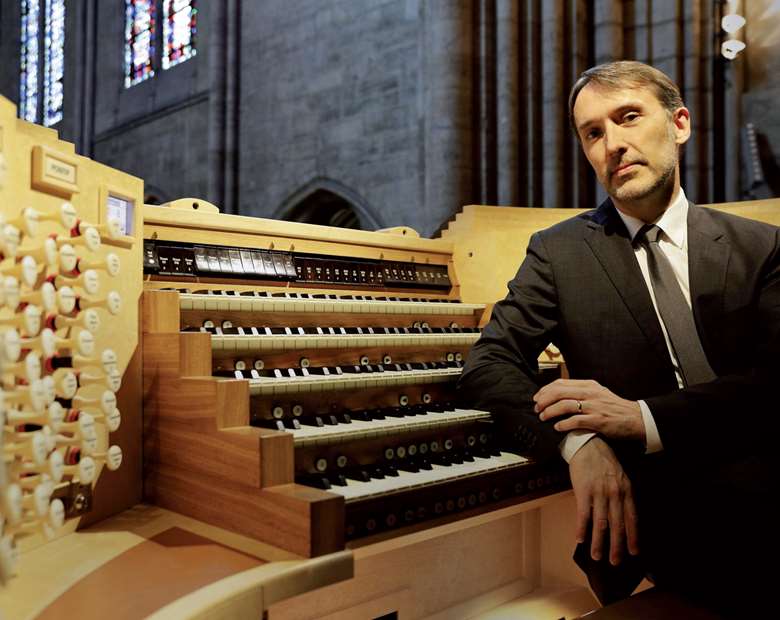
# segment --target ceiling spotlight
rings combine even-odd
[[[722,43],[721,51],[722,55],[729,60],[733,60],[745,47],[745,43],[739,40],[734,39],[730,39]]]
[[[740,15],[736,14],[730,14],[723,17],[721,23],[723,30],[730,34],[731,34],[737,31],[745,25],[746,21],[744,17]]]

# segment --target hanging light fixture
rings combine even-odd
[[[726,33],[732,34],[737,31],[745,25],[746,21],[744,17],[735,13],[723,16],[721,22],[722,28]]]
[[[721,52],[724,57],[729,60],[733,60],[746,46],[744,42],[736,39],[730,39],[723,42],[721,48]]]

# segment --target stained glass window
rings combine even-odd
[[[39,0],[22,0],[21,5],[21,63],[20,86],[19,115],[25,120],[32,122],[37,121],[38,99],[39,90],[38,86],[39,76],[39,25],[40,13]]]
[[[162,68],[167,69],[196,55],[197,19],[197,10],[195,0],[163,0],[163,45]]]
[[[63,114],[64,45],[65,37],[65,0],[47,0],[46,4],[45,27],[45,37],[44,86],[44,111],[43,122],[45,126],[51,126],[62,120]]]
[[[155,0],[125,0],[126,7],[125,20],[125,87],[128,88],[153,76],[154,72],[153,64],[155,40]]]

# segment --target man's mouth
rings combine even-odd
[[[637,169],[641,165],[640,162],[631,162],[622,164],[616,168],[611,171],[610,176],[626,174]]]

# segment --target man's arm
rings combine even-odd
[[[775,229],[773,249],[763,262],[756,292],[754,310],[742,319],[749,321],[754,334],[751,340],[752,350],[747,346],[752,363],[745,371],[721,376],[712,381],[644,399],[659,433],[664,450],[674,458],[698,461],[701,457],[716,454],[735,456],[747,452],[753,452],[777,433],[777,417],[774,413],[775,383],[780,375],[780,229]],[[591,430],[611,439],[645,439],[645,430],[638,402],[623,399],[593,381],[561,381],[542,388],[535,397],[537,412],[544,421],[554,422],[559,431]]]
[[[527,255],[516,276],[508,285],[509,292],[506,298],[495,305],[490,322],[485,326],[481,338],[470,351],[463,373],[458,383],[459,397],[470,406],[491,412],[502,436],[539,459],[553,458],[558,455],[558,445],[563,437],[550,423],[542,423],[534,411],[532,398],[537,390],[538,356],[550,342],[555,340],[558,321],[558,306],[553,275],[544,242],[537,232],[530,239]]]

